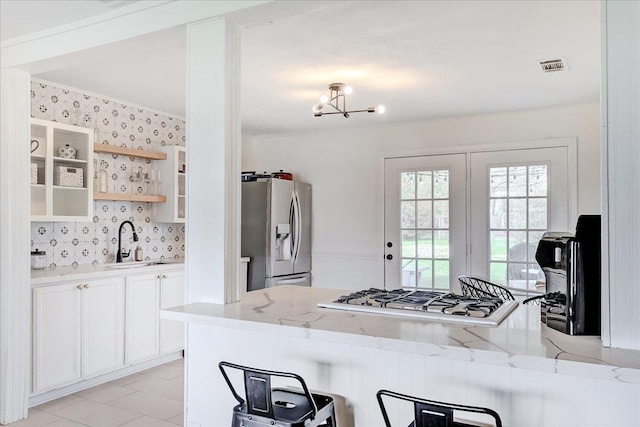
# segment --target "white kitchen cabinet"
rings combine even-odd
[[[159,275],[160,283],[161,297],[160,308],[163,309],[177,306],[184,305],[185,299],[184,272],[171,272]],[[184,322],[169,320],[161,320],[160,329],[160,350],[161,354],[168,354],[177,351],[183,350],[185,346],[185,326]]]
[[[116,369],[124,365],[124,330],[125,314],[124,281],[120,278],[109,279],[92,281],[83,285],[82,296],[82,376],[86,378]]]
[[[33,293],[33,311],[34,327],[33,350],[33,392],[45,391],[116,369],[124,364],[124,283],[121,277],[87,282],[77,282],[35,289]]]
[[[33,292],[33,379],[33,390],[37,392],[72,383],[78,381],[81,377],[81,298],[82,284],[66,284],[57,286],[37,289]]]
[[[153,358],[159,356],[160,351],[159,336],[160,321],[159,317],[160,303],[160,280],[157,274],[147,274],[143,275],[126,277],[126,294],[125,361],[127,365]]]
[[[93,214],[93,155],[94,133],[93,129],[31,118],[31,166],[34,174],[31,183],[31,221],[91,221]],[[67,145],[76,152],[74,158],[66,158],[59,150]]]
[[[161,148],[161,151],[167,155],[167,160],[162,162],[158,162],[157,167],[160,173],[161,181],[158,185],[158,192],[166,196],[166,203],[162,203],[154,204],[153,209],[152,220],[156,222],[175,223],[185,223],[186,189],[186,154],[185,147],[179,146],[166,146]]]

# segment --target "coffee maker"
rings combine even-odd
[[[536,253],[536,260],[544,272],[546,280],[546,294],[541,303],[541,321],[549,327],[570,335],[600,335],[601,327],[601,219],[600,215],[581,215],[578,219],[575,235],[565,232],[546,232],[540,241]]]

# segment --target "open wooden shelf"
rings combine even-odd
[[[167,160],[167,154],[162,152],[141,150],[102,144],[94,144],[94,152],[106,153],[131,157],[143,158],[147,159],[156,160]]]
[[[94,200],[108,200],[123,201],[142,202],[161,203],[165,203],[167,199],[166,196],[160,195],[144,195],[121,193],[94,193]]]

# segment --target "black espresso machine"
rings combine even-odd
[[[581,215],[578,219],[575,236],[570,233],[546,232],[540,241],[536,253],[536,259],[545,274],[546,282],[546,295],[541,301],[541,321],[549,327],[570,335],[600,335],[601,323],[601,215]]]

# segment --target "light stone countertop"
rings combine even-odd
[[[86,280],[134,274],[142,274],[160,271],[184,270],[184,258],[178,259],[157,259],[138,262],[126,262],[122,263],[77,265],[77,267],[69,266],[63,266],[38,270],[31,269],[31,283],[32,287],[37,287],[50,285],[63,281]],[[146,263],[153,263],[160,262],[163,264],[147,265],[143,265]]]
[[[242,301],[231,304],[196,303],[161,311],[161,318],[253,331],[257,333],[273,333],[332,342],[346,343],[404,352],[451,358],[473,362],[618,381],[640,384],[640,351],[606,348],[602,346],[599,336],[569,336],[542,325],[539,320],[539,307],[521,305],[497,327],[476,326],[322,308],[317,307],[318,302],[329,302],[351,291],[291,286],[279,286],[245,294]]]

